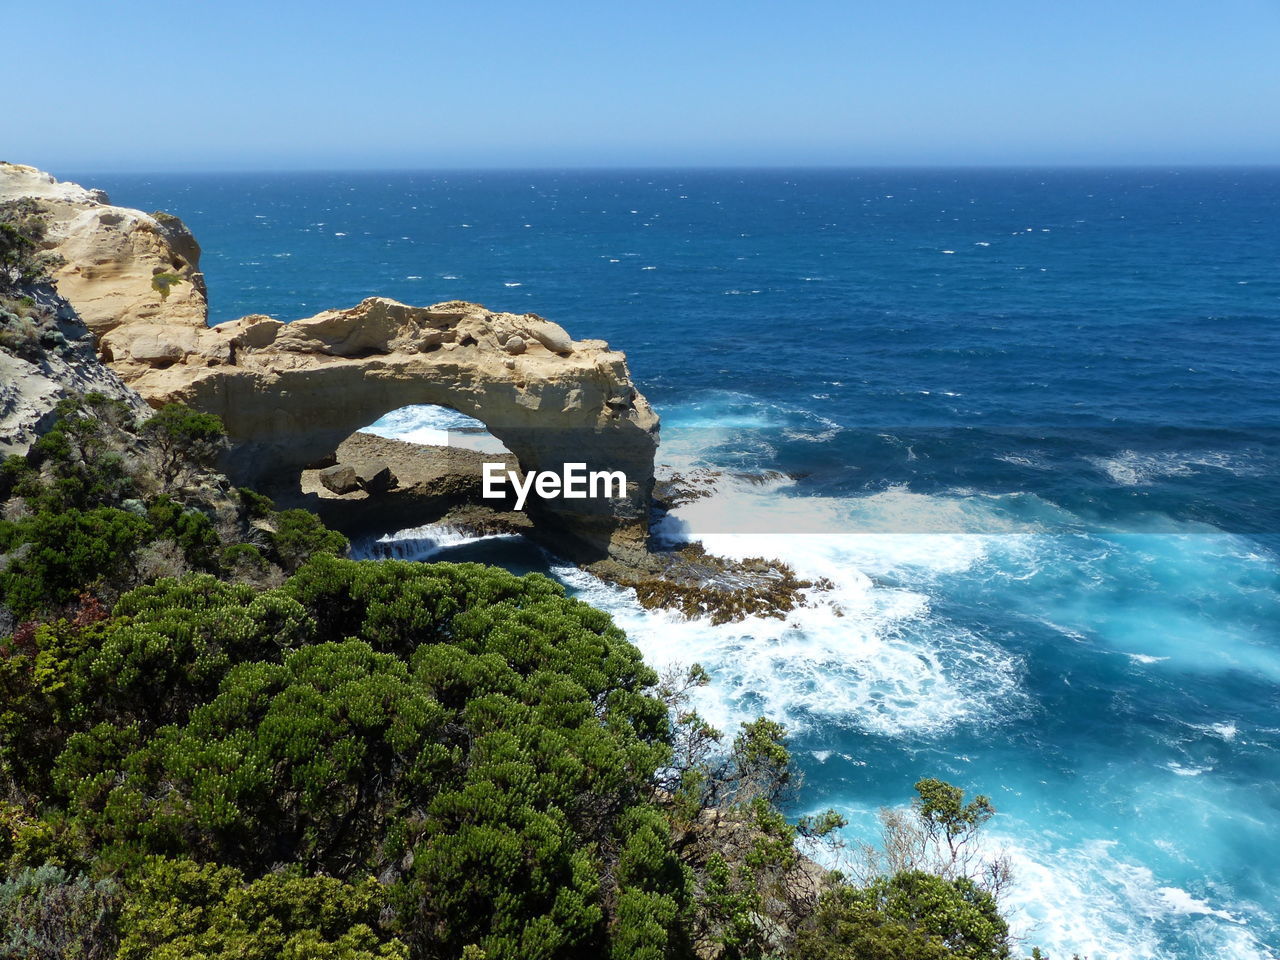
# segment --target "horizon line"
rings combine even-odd
[[[149,176],[218,175],[447,174],[507,174],[668,172],[677,173],[720,172],[827,172],[898,171],[902,170],[948,172],[1017,171],[1162,171],[1169,172],[1218,170],[1261,171],[1280,170],[1280,161],[1268,162],[1237,162],[999,163],[785,164],[701,164],[612,165],[470,166],[355,166],[276,168],[233,167],[219,168],[164,168],[158,169],[65,167],[70,173],[87,172],[97,176],[128,175]],[[48,167],[36,167],[52,173]]]

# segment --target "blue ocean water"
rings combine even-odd
[[[918,777],[933,774],[990,794],[1000,810],[990,839],[1012,858],[1018,880],[1009,904],[1019,930],[1053,954],[1115,959],[1280,957],[1280,498],[1274,490],[1280,453],[1280,169],[1223,170],[755,171],[524,172],[74,177],[125,205],[179,213],[201,239],[215,322],[254,312],[292,319],[377,294],[421,304],[460,297],[514,312],[534,311],[626,351],[636,380],[663,417],[663,469],[720,468],[715,495],[667,517],[660,532],[726,553],[774,555],[835,584],[787,620],[716,626],[643,611],[625,594],[551,561],[553,572],[614,615],[655,665],[699,659],[715,677],[700,707],[725,728],[763,711],[788,722],[807,780],[797,808],[839,807],[851,818],[850,836],[871,836],[876,808],[905,801]],[[547,567],[547,559],[510,540],[445,540],[438,555]],[[392,433],[448,423],[427,410],[391,418]],[[734,472],[781,471],[765,485],[735,479]]]

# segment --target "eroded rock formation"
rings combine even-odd
[[[0,458],[13,454],[25,454],[32,444],[53,422],[58,403],[72,394],[100,393],[121,401],[134,410],[144,412],[146,408],[137,393],[127,387],[116,373],[99,363],[94,348],[93,337],[67,302],[46,285],[36,285],[26,291],[33,301],[32,333],[38,338],[29,350],[0,341]]]
[[[200,245],[179,218],[163,213],[150,214],[112,205],[104,192],[61,181],[33,167],[0,162],[0,201],[27,197],[37,200],[49,219],[49,241],[66,262],[53,274],[60,294],[73,304],[83,321],[93,333],[101,335],[120,326],[156,323],[177,323],[203,327],[207,319],[205,279],[199,269]]]
[[[644,546],[659,420],[631,383],[624,356],[601,341],[574,341],[556,325],[536,316],[493,312],[459,300],[419,308],[375,297],[350,309],[330,311],[288,324],[263,317],[250,317],[208,329],[123,327],[103,339],[117,370],[152,404],[179,400],[222,417],[234,444],[229,470],[246,481],[269,482],[293,475],[334,451],[347,436],[387,412],[412,404],[439,404],[477,418],[515,455],[524,470],[560,470],[565,462],[585,462],[587,470],[622,470],[629,480],[625,500],[545,500],[530,511],[570,539],[566,546],[585,556],[593,550],[622,551]],[[512,356],[505,346],[520,336],[523,352]]]
[[[345,438],[388,412],[411,404],[441,404],[479,419],[515,455],[522,469],[560,472],[564,463],[586,463],[586,470],[623,471],[629,479],[624,499],[531,499],[528,511],[542,532],[551,532],[560,551],[580,560],[628,556],[645,549],[659,419],[631,382],[624,355],[598,340],[575,341],[561,327],[536,315],[495,312],[458,300],[418,308],[379,297],[288,324],[257,315],[208,328],[196,244],[179,220],[109,206],[101,193],[58,182],[32,167],[0,166],[0,197],[35,196],[51,213],[50,238],[66,262],[57,275],[59,289],[98,335],[103,358],[153,406],[177,400],[222,417],[233,445],[226,471],[241,483],[295,483],[301,471],[332,453]],[[161,274],[181,277],[164,299],[154,287]]]

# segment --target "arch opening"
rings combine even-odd
[[[438,404],[412,404],[390,411],[357,432],[403,442],[432,447],[446,447],[505,456],[514,456],[511,450],[499,439],[490,432],[484,422],[447,406]]]
[[[509,499],[492,499],[483,497],[484,463],[501,463],[504,470],[519,470],[519,459],[482,421],[443,404],[414,403],[391,410],[353,431],[331,451],[300,472],[299,493],[329,522],[359,541],[438,524],[447,532],[453,524],[458,534],[509,535],[521,532],[530,524]]]

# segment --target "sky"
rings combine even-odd
[[[9,118],[0,128],[0,158],[57,171],[141,172],[222,170],[925,165],[1280,164],[1280,0],[794,0],[790,2],[493,0],[275,0],[197,0],[164,4],[117,0],[0,0],[0,29],[10,41]]]

